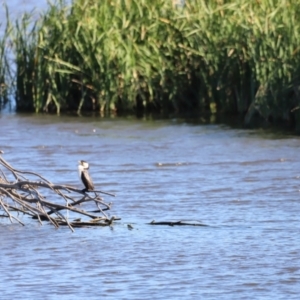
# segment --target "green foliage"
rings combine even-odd
[[[102,111],[153,109],[159,111],[182,111],[191,110],[200,112],[209,111],[213,112],[248,113],[245,120],[250,120],[256,110],[265,118],[289,119],[293,108],[299,106],[300,36],[300,6],[296,0],[217,0],[186,0],[184,6],[176,6],[172,0],[74,0],[69,8],[63,1],[49,5],[46,13],[32,25],[32,21],[25,15],[21,21],[16,23],[14,31],[14,42],[17,66],[17,106],[19,110],[32,109],[38,111],[47,110],[89,110],[98,109]]]
[[[5,28],[1,27],[4,25],[0,22],[0,28],[1,32],[3,29],[3,34],[0,38],[0,110],[8,101],[9,97],[9,88],[8,83],[10,80],[10,71],[8,59],[7,51],[9,47],[9,37],[11,28],[9,22],[7,21]],[[8,11],[6,7],[5,6],[7,19],[8,21]]]

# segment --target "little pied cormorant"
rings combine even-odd
[[[89,191],[94,190],[94,185],[88,171],[89,167],[89,164],[85,161],[81,160],[80,162],[79,160],[78,170],[79,176],[83,183],[85,187],[85,189],[83,189],[83,192],[85,192]]]

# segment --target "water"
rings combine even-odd
[[[0,0],[0,13],[1,21],[5,19],[5,10],[4,5],[6,5],[9,9],[10,14],[13,18],[13,19],[17,18],[21,16],[26,12],[30,13],[35,12],[37,17],[38,16],[40,12],[45,11],[45,10],[48,6],[47,4],[47,0],[39,0],[38,2],[33,0]],[[50,1],[50,3],[55,3],[55,1]],[[66,1],[66,3],[70,3],[72,1]]]
[[[77,161],[81,159],[89,161],[91,165],[90,173],[97,187],[117,194],[116,198],[104,197],[108,202],[113,201],[111,214],[123,218],[111,228],[77,228],[73,234],[66,226],[56,230],[45,222],[43,226],[25,217],[21,220],[27,225],[23,227],[0,219],[0,231],[1,299],[12,299],[18,293],[22,299],[34,299],[42,297],[46,299],[98,299],[102,296],[108,299],[298,299],[300,294],[299,193],[299,151],[300,141],[298,137],[282,136],[257,130],[239,130],[220,125],[199,125],[189,124],[181,120],[153,121],[129,119],[110,119],[37,115],[0,115],[0,149],[5,151],[4,158],[18,169],[31,170],[40,173],[53,182],[81,186],[77,176]],[[153,220],[197,220],[208,226],[201,227],[185,226],[172,227],[147,225]],[[132,224],[133,230],[128,229],[127,224]]]

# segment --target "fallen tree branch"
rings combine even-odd
[[[25,224],[17,217],[20,213],[25,214],[34,219],[38,219],[41,224],[45,220],[50,222],[54,226],[58,228],[61,225],[66,225],[73,231],[73,227],[88,226],[111,226],[114,220],[120,220],[114,216],[110,218],[103,212],[111,209],[112,203],[105,203],[103,199],[99,194],[103,194],[111,196],[115,196],[114,194],[99,190],[95,190],[87,192],[68,185],[54,184],[39,174],[29,171],[22,171],[18,170],[5,161],[2,156],[3,151],[0,151],[0,208],[5,213],[1,216],[7,216],[13,224],[14,220],[23,225]],[[93,202],[97,209],[90,212],[84,210],[78,207],[78,206],[88,202]],[[80,215],[86,218],[82,221],[77,218],[77,221],[72,221],[63,214],[67,212],[74,213],[77,217]],[[51,202],[46,198],[51,198]],[[30,176],[29,180],[26,176]]]
[[[157,222],[154,220],[148,224],[153,225],[159,225],[176,226],[209,226],[204,224],[202,223],[197,222],[199,221],[194,222],[196,221],[164,221]]]

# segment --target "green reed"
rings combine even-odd
[[[4,25],[0,22],[0,29],[2,33],[2,35],[0,35],[0,110],[7,102],[8,104],[9,96],[9,90],[10,92],[9,86],[10,86],[9,82],[11,82],[10,77],[10,72],[8,56],[7,54],[9,46],[9,37],[11,28],[8,19],[8,11],[6,7],[5,6],[7,22],[6,21],[5,28],[4,29]]]
[[[297,110],[290,112],[299,105],[300,37],[300,6],[296,0],[262,0],[258,1],[244,0],[227,1],[223,0],[186,0],[183,7],[174,5],[174,1],[169,0],[74,0],[69,8],[62,0],[54,5],[49,4],[48,9],[33,26],[27,15],[16,24],[14,32],[17,68],[17,106],[19,110],[32,109],[38,111],[83,110],[133,110],[150,109],[158,111],[184,111],[240,113],[247,113],[245,120],[249,121],[257,112],[265,118],[284,119],[297,118]]]

